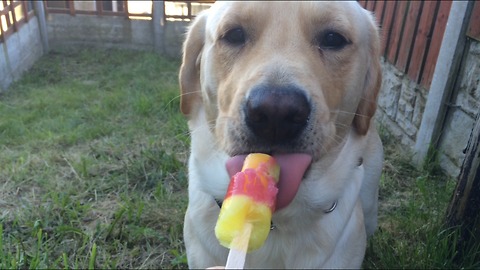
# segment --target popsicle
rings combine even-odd
[[[266,154],[257,153],[246,156],[243,166],[242,171],[235,174],[231,180],[225,196],[215,229],[215,234],[221,245],[230,248],[229,261],[232,253],[241,253],[237,256],[243,256],[243,260],[247,251],[252,251],[261,247],[265,241],[270,231],[272,213],[275,211],[276,196],[278,192],[276,185],[279,179],[280,169],[274,158]],[[227,259],[227,267],[230,265]]]

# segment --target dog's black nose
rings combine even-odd
[[[245,104],[245,121],[250,130],[254,133],[256,137],[270,143],[288,143],[288,141],[294,139],[306,126],[311,112],[310,105],[303,91],[295,87],[276,87],[260,86],[251,90]]]

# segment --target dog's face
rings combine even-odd
[[[183,63],[180,73],[180,80],[182,93],[181,110],[191,120],[199,116],[199,111],[204,111],[214,140],[215,150],[234,156],[255,152],[274,154],[302,153],[309,155],[314,163],[337,146],[343,143],[345,135],[352,130],[359,135],[365,135],[368,131],[371,119],[376,109],[376,99],[381,80],[380,67],[378,62],[380,45],[377,29],[370,14],[354,2],[225,2],[216,2],[212,8],[198,17],[190,29],[185,45]]]
[[[262,2],[239,3],[226,2],[212,7],[208,15],[201,16],[193,27],[189,38],[193,44],[186,43],[184,64],[181,70],[182,98],[181,109],[185,114],[195,115],[200,107],[205,109],[220,148],[230,156],[254,152],[278,153],[283,152],[304,152],[312,155],[314,160],[320,158],[323,153],[341,142],[346,130],[353,126],[359,134],[366,134],[374,110],[380,79],[378,62],[370,59],[378,59],[379,42],[375,27],[367,13],[354,3],[318,2],[297,3],[281,2]]]

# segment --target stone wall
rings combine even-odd
[[[386,126],[389,131],[396,137],[400,139],[403,145],[407,145],[413,147],[419,127],[421,122],[426,100],[427,90],[409,79],[407,75],[399,71],[394,66],[383,59],[382,62],[383,74],[382,89],[379,96],[379,109],[376,116],[380,123]]]
[[[440,166],[449,174],[454,177],[458,175],[464,156],[464,152],[480,106],[480,42],[470,40],[467,45],[453,93],[450,99],[444,106],[448,107],[447,115],[442,129],[438,146]],[[383,60],[382,64],[383,70],[383,81],[379,99],[379,108],[376,115],[377,120],[382,127],[387,129],[402,144],[414,154],[414,147],[428,96],[429,91],[409,79],[407,75],[399,71],[391,64]]]
[[[44,53],[39,27],[39,23],[37,17],[33,17],[28,23],[20,27],[18,31],[8,36],[4,42],[0,43],[0,92],[5,91],[11,83],[21,77],[24,71],[28,70]]]

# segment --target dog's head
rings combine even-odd
[[[262,152],[276,155],[298,153],[309,156],[314,162],[343,142],[345,135],[352,131],[361,136],[367,133],[376,108],[376,100],[381,80],[379,35],[372,15],[354,2],[226,2],[217,3],[207,11],[199,15],[190,27],[184,46],[183,63],[180,70],[181,98],[181,111],[191,120],[205,114],[217,150],[232,156],[244,155],[253,152]],[[295,159],[287,159],[287,164]]]

